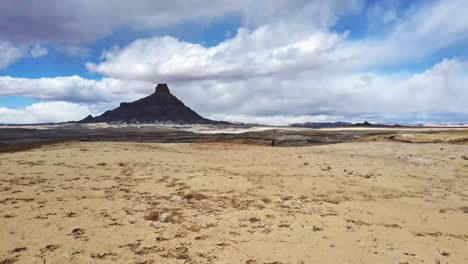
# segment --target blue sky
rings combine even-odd
[[[385,0],[319,1],[241,1],[237,3],[220,0],[213,0],[196,3],[137,0],[133,3],[121,1],[77,2],[71,7],[53,0],[38,6],[33,0],[0,4],[0,60],[0,123],[56,122],[81,119],[88,114],[97,115],[118,105],[119,101],[129,101],[150,93],[157,82],[168,82],[173,92],[188,105],[207,117],[226,120],[278,124],[306,121],[362,121],[414,123],[426,122],[468,123],[468,73],[466,60],[468,51],[468,9],[462,0],[430,1]],[[49,5],[55,5],[55,10],[46,10]]]

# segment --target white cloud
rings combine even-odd
[[[39,45],[30,46],[22,44],[16,45],[9,42],[1,41],[0,39],[0,70],[6,68],[21,59],[25,57],[31,56],[31,57],[35,58],[47,55],[47,49]]]
[[[349,120],[360,118],[381,121],[402,119],[400,120],[420,119],[430,120],[437,115],[455,116],[460,117],[468,115],[467,105],[468,97],[466,90],[468,83],[468,62],[455,60],[445,60],[425,72],[413,74],[383,74],[368,72],[360,72],[345,74],[336,74],[319,77],[306,74],[289,79],[262,78],[250,81],[242,86],[237,83],[197,83],[187,89],[192,92],[180,95],[184,99],[192,101],[195,109],[207,114],[212,113],[220,115],[244,117],[248,116],[254,119],[260,117],[266,118],[276,116],[288,117],[293,119],[308,116],[312,119],[322,116],[328,116],[331,121],[335,121],[337,117]],[[214,95],[214,103],[205,100],[207,95]],[[283,118],[282,123],[289,119]]]
[[[217,46],[210,48],[206,48],[200,45],[181,41],[171,37],[161,37],[137,40],[122,49],[115,48],[103,54],[104,61],[98,64],[91,63],[87,64],[88,69],[114,78],[144,80],[148,81],[159,80],[170,82],[198,80],[231,80],[255,78],[262,76],[293,74],[298,71],[317,70],[321,71],[338,66],[341,61],[333,52],[343,37],[334,33],[318,32],[306,35],[301,32],[293,32],[285,24],[276,26],[263,26],[251,32],[246,29],[240,29],[235,38],[227,40]]]
[[[32,47],[30,51],[30,55],[34,58],[36,58],[44,56],[48,54],[48,50],[40,45],[38,44]]]
[[[422,7],[412,9],[403,17],[399,18],[397,23],[395,23],[388,34],[378,37],[369,37],[355,41],[351,41],[343,48],[342,52],[350,54],[355,58],[359,58],[361,65],[367,66],[398,65],[424,61],[427,57],[440,50],[458,44],[468,41],[468,20],[465,18],[468,13],[468,6],[464,0],[440,0],[438,1],[426,1]]]
[[[7,67],[26,55],[27,51],[28,50],[24,47],[17,47],[8,42],[4,42],[0,41],[0,69],[6,68]]]
[[[414,120],[443,121],[455,117],[468,116],[468,95],[465,90],[468,85],[468,62],[456,58],[442,61],[429,70],[414,74],[404,73],[386,74],[371,72],[330,72],[326,75],[305,72],[290,76],[262,76],[249,78],[245,80],[202,80],[194,82],[180,82],[170,85],[172,92],[190,107],[203,115],[215,119],[276,124],[285,124],[310,120],[321,121],[335,121],[342,120],[361,121],[365,119],[376,121],[410,121]],[[2,88],[0,78],[0,94],[16,95],[15,87],[24,87],[20,94],[26,94],[37,99],[62,100],[68,96],[76,102],[86,102],[90,113],[95,115],[118,106],[120,101],[131,101],[146,95],[154,91],[151,83],[106,78],[100,81],[83,79],[75,76],[65,78],[19,79],[11,78],[7,83],[18,82],[16,86],[6,85]],[[40,87],[39,94],[31,87]],[[77,120],[82,118],[71,117],[67,120]]]
[[[80,120],[91,112],[86,106],[65,102],[46,102],[44,103],[37,103],[27,107],[19,109],[0,107],[0,123],[7,124],[26,124],[39,123],[60,122],[64,122],[72,120]]]
[[[122,48],[116,47],[103,53],[101,63],[86,63],[89,70],[114,78],[152,81],[159,80],[170,82],[184,82],[198,80],[233,80],[255,78],[272,75],[289,75],[311,71],[315,73],[326,74],[330,72],[366,70],[378,66],[399,65],[410,62],[419,61],[439,50],[468,39],[468,20],[460,18],[468,12],[468,5],[458,0],[446,0],[423,6],[410,13],[407,18],[398,21],[388,35],[376,38],[370,37],[358,40],[349,40],[346,34],[339,34],[324,28],[309,27],[297,22],[296,17],[285,23],[280,17],[277,21],[262,25],[253,30],[240,28],[236,36],[210,48],[169,37],[159,37],[137,40]],[[454,20],[451,14],[459,14]],[[310,4],[317,10],[316,4]]]
[[[109,78],[105,78],[99,81],[87,79],[77,76],[32,79],[28,78],[18,78],[6,76],[0,76],[0,96],[7,96],[18,95],[32,98],[40,100],[54,100],[83,103],[107,102],[111,102],[117,99],[124,97],[129,94],[140,95],[152,91],[151,84],[138,81],[123,81]]]

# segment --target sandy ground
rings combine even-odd
[[[364,137],[359,140],[363,142],[380,141],[389,141],[411,143],[438,143],[457,144],[461,144],[468,145],[468,130],[464,129],[455,129],[443,131],[439,131],[435,130],[427,131],[417,129],[413,129],[408,131],[402,130],[397,134],[376,135]]]
[[[397,142],[359,142],[320,146],[288,148],[215,143],[171,144],[71,142],[22,152],[0,154],[0,263],[246,263],[468,263],[468,147],[464,145],[440,144],[413,144]]]

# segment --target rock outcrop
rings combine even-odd
[[[95,117],[89,116],[79,122],[82,123],[113,122],[140,123],[164,123],[187,124],[211,124],[222,123],[212,120],[206,119],[201,116],[188,107],[171,93],[167,85],[168,84],[158,84],[153,94],[146,97],[130,103],[121,103],[119,108],[106,112],[100,116]]]

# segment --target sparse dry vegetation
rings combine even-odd
[[[468,155],[463,145],[413,144],[377,141],[298,148],[280,148],[212,143],[206,144],[72,143],[62,146],[49,146],[39,150],[3,155],[0,161],[3,172],[0,184],[0,236],[0,260],[6,263],[114,263],[124,260],[132,263],[272,263],[325,263],[358,262],[364,259],[371,263],[434,263],[434,256],[442,263],[464,263],[468,258],[466,251],[468,211],[466,204],[466,161],[458,157]],[[131,160],[121,160],[131,152]]]

